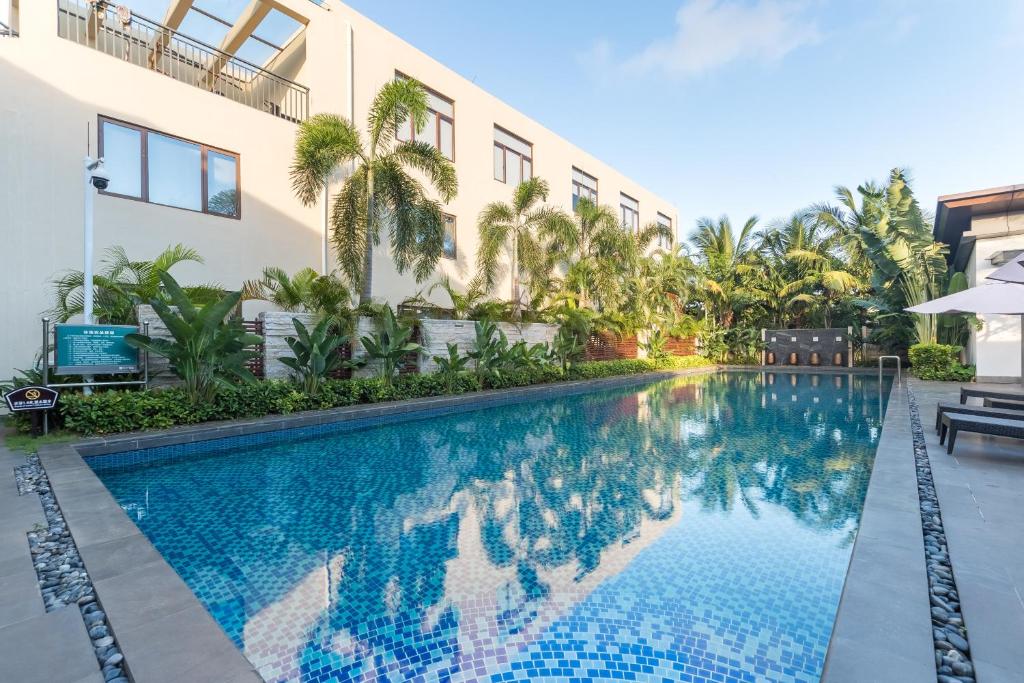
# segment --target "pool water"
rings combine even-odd
[[[817,681],[820,676],[874,457],[883,407],[878,379],[868,376],[733,372],[690,376],[623,388],[402,420],[278,434],[88,458],[103,482],[267,681],[500,681],[545,680]]]

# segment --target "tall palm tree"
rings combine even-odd
[[[577,297],[580,307],[589,307],[593,303],[600,306],[601,302],[612,298],[612,292],[618,285],[615,268],[608,268],[604,260],[609,256],[622,250],[626,234],[614,210],[606,205],[598,205],[585,198],[580,198],[575,209],[575,227],[577,234],[573,244],[573,253],[567,254],[566,289]]]
[[[376,94],[368,114],[365,140],[352,121],[332,114],[319,114],[302,123],[298,132],[291,174],[293,190],[306,206],[316,204],[335,168],[353,162],[355,167],[331,202],[332,239],[342,272],[359,292],[359,304],[368,304],[372,296],[372,260],[374,247],[380,243],[380,228],[387,227],[392,256],[399,273],[411,269],[417,281],[422,282],[433,273],[443,252],[444,224],[440,204],[427,196],[425,188],[409,171],[421,173],[444,202],[449,202],[457,193],[457,179],[453,164],[428,142],[401,141],[396,138],[398,127],[411,118],[418,132],[426,125],[428,109],[426,91],[420,83],[408,78],[387,83]]]
[[[690,238],[697,250],[696,260],[702,271],[702,277],[698,288],[703,291],[706,310],[713,315],[717,324],[726,329],[732,326],[739,310],[745,302],[751,299],[750,293],[744,286],[743,277],[753,272],[754,243],[753,235],[758,219],[755,215],[747,219],[737,235],[726,215],[716,220],[706,217],[698,220],[697,228]]]
[[[514,191],[511,203],[493,202],[487,205],[477,218],[480,241],[477,254],[478,278],[484,290],[491,291],[502,273],[502,254],[507,254],[511,278],[511,300],[515,317],[521,316],[523,301],[522,283],[524,278],[534,291],[549,282],[555,262],[553,258],[574,248],[578,239],[572,219],[561,210],[543,205],[549,194],[549,184],[541,178],[535,177],[521,183]]]
[[[112,324],[129,324],[135,322],[135,307],[163,295],[160,275],[178,264],[189,262],[202,264],[203,260],[196,250],[180,244],[166,247],[152,260],[132,260],[122,246],[113,246],[107,249],[102,260],[102,267],[93,277],[94,299],[94,316],[98,322]],[[78,270],[68,270],[54,281],[55,305],[47,314],[56,321],[64,322],[84,311],[84,273]],[[218,285],[207,284],[182,288],[195,304],[208,303],[220,297],[222,290]]]

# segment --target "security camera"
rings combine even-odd
[[[106,189],[109,185],[110,177],[105,168],[102,159],[99,159],[92,171],[90,181],[96,189],[101,191]]]
[[[89,180],[94,187],[98,190],[105,190],[109,185],[110,177],[105,169],[103,157],[95,161],[87,159],[86,168],[89,175]]]

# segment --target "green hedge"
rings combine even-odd
[[[973,366],[964,366],[959,361],[961,346],[937,344],[915,344],[909,348],[908,355],[912,372],[916,377],[927,380],[948,381],[969,381],[974,378],[975,370]]]
[[[64,428],[86,435],[96,435],[155,429],[220,420],[248,418],[371,403],[465,393],[482,389],[500,389],[567,380],[593,379],[642,373],[665,369],[678,369],[707,366],[712,363],[698,356],[668,357],[660,362],[649,360],[626,360],[583,362],[573,366],[564,374],[555,366],[519,370],[480,380],[473,374],[465,373],[450,379],[438,374],[404,375],[396,378],[391,388],[375,378],[325,381],[316,397],[307,396],[293,382],[268,380],[221,390],[211,402],[192,405],[182,389],[172,388],[143,391],[106,391],[87,396],[80,394],[63,394],[59,406]]]

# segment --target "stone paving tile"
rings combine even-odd
[[[1016,440],[965,434],[958,436],[953,456],[948,455],[933,431],[926,428],[926,440],[947,536],[950,556],[959,591],[973,657],[980,683],[1024,680],[1024,545],[1024,443]],[[932,421],[938,401],[958,401],[960,384],[912,381],[920,406],[922,422]]]
[[[894,387],[890,399],[854,548],[822,677],[825,683],[846,683],[854,681],[890,681],[894,683],[932,683],[936,681],[922,531],[908,409],[905,389]]]
[[[118,638],[125,650],[132,653],[129,663],[134,679],[148,683],[175,683],[185,680],[195,683],[218,683],[227,677],[243,675],[246,671],[256,672],[236,647],[226,638],[218,625],[197,601],[186,609],[157,618],[148,619],[142,624],[118,631]],[[180,668],[183,661],[194,665],[184,670]]]
[[[74,607],[67,607],[11,624],[0,629],[0,662],[3,668],[3,680],[22,683],[74,683],[99,676],[99,667],[79,611]]]

